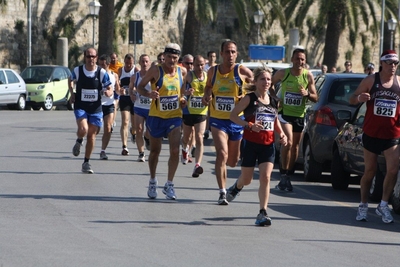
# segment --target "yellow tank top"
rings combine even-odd
[[[221,74],[219,70],[219,65],[216,66],[213,77],[211,82],[213,86],[212,91],[213,98],[210,107],[210,117],[221,119],[229,119],[230,114],[235,106],[238,102],[241,95],[245,93],[242,87],[244,83],[239,74],[240,64],[236,64],[234,68],[229,73],[225,74]]]
[[[165,73],[161,65],[159,65],[159,77],[157,81],[151,85],[153,90],[157,90],[158,86],[159,98],[152,101],[149,112],[149,116],[153,116],[162,118],[166,119],[171,118],[182,117],[182,110],[180,106],[180,90],[183,83],[181,68],[177,66],[175,71],[175,75],[171,76]]]
[[[208,107],[203,105],[202,102],[202,98],[204,95],[204,90],[206,85],[207,79],[207,73],[203,71],[204,80],[200,81],[199,78],[195,75],[194,71],[191,72],[192,76],[192,80],[190,84],[189,83],[189,88],[193,88],[194,90],[193,95],[188,98],[188,106],[189,114],[202,115],[206,115],[208,110]]]

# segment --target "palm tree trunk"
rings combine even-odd
[[[113,52],[114,28],[114,0],[100,0],[101,6],[99,14],[98,42],[99,46],[98,47],[98,55],[106,54],[108,55]]]
[[[183,40],[182,55],[190,54],[194,54],[197,50],[198,52],[197,45],[199,40],[200,30],[200,22],[198,18],[196,17],[195,4],[195,0],[188,0],[187,14],[186,16],[184,30]]]
[[[337,60],[339,56],[338,49],[339,51],[339,43],[340,37],[342,30],[342,26],[341,28],[343,16],[346,11],[346,0],[337,0],[335,1],[331,1],[332,3],[327,15],[327,27],[325,40],[324,55],[323,64],[327,65],[329,71],[333,67],[337,67]]]

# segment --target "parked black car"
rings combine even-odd
[[[353,114],[357,107],[349,105],[349,99],[356,89],[361,81],[366,75],[362,74],[332,73],[328,73],[323,75],[319,75],[316,79],[315,83],[319,99],[317,103],[309,102],[305,117],[305,125],[299,145],[299,156],[297,163],[302,163],[303,167],[305,180],[310,181],[318,181],[323,171],[330,171],[332,156],[332,146],[335,138],[338,132],[339,127],[345,123],[345,119],[340,116],[339,110],[346,110]]]
[[[333,189],[342,190],[347,189],[349,184],[353,178],[359,181],[359,177],[363,174],[365,165],[364,164],[364,160],[362,138],[363,131],[362,128],[364,121],[366,109],[366,104],[361,104],[353,116],[348,110],[339,110],[338,112],[342,118],[347,118],[348,121],[342,126],[336,138],[332,150],[331,181]],[[385,159],[382,155],[378,156],[377,169],[378,169],[370,190],[370,198],[375,201],[380,201],[382,194],[383,181],[386,170]],[[400,179],[398,179],[392,197],[392,205],[395,212],[400,214]],[[358,177],[352,177],[355,173]]]

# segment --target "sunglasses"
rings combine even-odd
[[[95,58],[98,56],[94,55],[87,55],[86,58],[90,59],[91,58]]]
[[[399,63],[399,61],[385,60],[384,61],[385,63],[389,65],[393,65],[391,64],[398,65]]]

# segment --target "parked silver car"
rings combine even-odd
[[[0,105],[7,105],[8,108],[13,109],[24,110],[26,103],[26,86],[24,81],[19,74],[15,71],[11,69],[6,69],[0,68]]]

